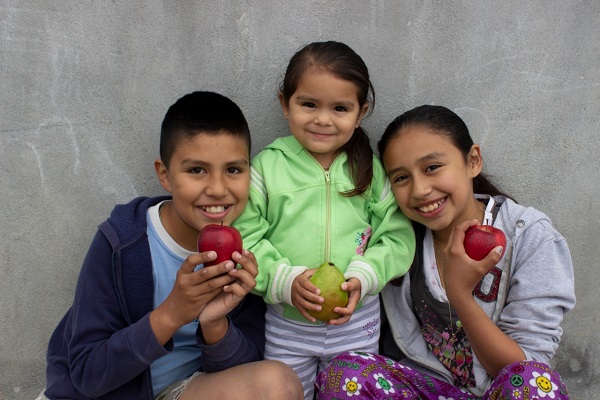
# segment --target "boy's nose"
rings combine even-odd
[[[227,193],[227,186],[225,180],[222,176],[213,176],[210,180],[209,184],[206,189],[207,194],[214,197],[224,197]]]

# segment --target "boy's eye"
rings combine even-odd
[[[438,165],[431,165],[426,168],[426,171],[430,172],[434,171],[442,166]]]
[[[200,167],[194,167],[190,169],[189,172],[193,174],[200,174],[204,172],[205,172],[204,168]]]

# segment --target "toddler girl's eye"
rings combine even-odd
[[[343,106],[336,106],[335,108],[334,106],[334,111],[339,112],[346,112],[347,110],[347,108]]]
[[[305,102],[301,105],[304,107],[311,108],[316,108],[316,105],[314,103],[310,102]]]

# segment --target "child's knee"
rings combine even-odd
[[[256,386],[260,388],[260,393],[264,394],[263,399],[303,399],[303,390],[299,379],[295,372],[288,366],[280,361],[270,360],[263,360],[260,367],[257,371],[257,375]]]
[[[516,390],[521,392],[528,397],[533,394],[542,397],[548,396],[557,399],[569,399],[566,387],[559,373],[546,364],[539,362],[529,360],[516,362],[507,366],[500,371],[494,380],[488,392],[492,395],[513,393]]]

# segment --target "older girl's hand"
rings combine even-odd
[[[481,279],[501,260],[502,247],[498,247],[494,249],[481,261],[477,261],[470,258],[466,253],[464,246],[465,231],[470,227],[478,224],[478,220],[466,220],[456,225],[451,234],[447,245],[443,252],[443,264],[441,270],[442,278],[448,298],[467,296],[472,298],[472,292]]]

